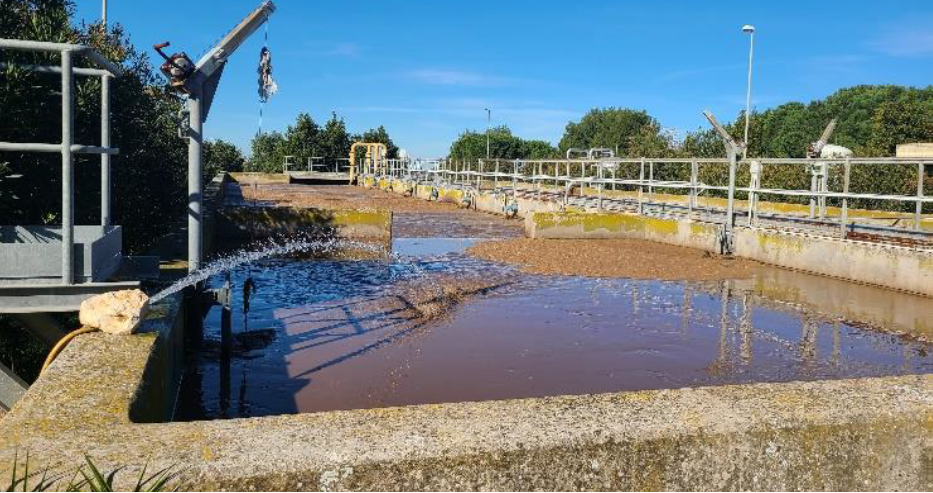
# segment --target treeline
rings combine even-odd
[[[790,102],[761,112],[753,111],[750,116],[748,157],[791,158],[805,157],[807,145],[817,140],[831,119],[836,118],[838,123],[830,142],[848,147],[861,157],[885,157],[894,155],[897,144],[933,140],[933,87],[919,88],[888,85],[864,85],[841,89],[824,99],[808,103]],[[568,148],[606,147],[612,149],[621,157],[723,157],[725,151],[714,129],[707,128],[689,132],[680,140],[671,132],[665,131],[659,121],[644,111],[610,107],[590,110],[579,122],[569,122],[557,147],[543,141],[526,141],[512,134],[507,127],[499,127],[490,133],[490,157],[513,159],[533,159],[564,156]],[[449,158],[472,160],[486,157],[485,133],[465,130],[450,146]],[[735,138],[741,138],[744,131],[744,111],[725,125]]]
[[[293,162],[304,164],[311,157],[322,158],[326,161],[348,158],[351,145],[355,142],[383,143],[387,146],[388,158],[393,159],[398,157],[399,148],[394,144],[387,131],[383,126],[365,131],[361,134],[349,134],[344,120],[333,113],[323,127],[319,126],[308,113],[298,113],[294,124],[288,126],[284,133],[276,131],[258,134],[253,139],[251,145],[251,156],[244,169],[250,171],[270,172],[277,173],[282,172],[285,156],[294,156]]]
[[[73,26],[74,2],[63,0],[11,0],[0,2],[0,37],[89,45],[124,68],[124,76],[114,79],[111,89],[111,132],[113,145],[120,148],[120,154],[112,157],[112,210],[114,222],[122,226],[125,253],[145,253],[156,239],[184,220],[186,212],[186,140],[178,138],[176,116],[180,107],[178,99],[166,92],[163,77],[154,71],[148,56],[134,48],[121,25],[110,25],[105,33],[100,24]],[[61,222],[61,159],[58,154],[40,153],[2,152],[0,156],[0,224],[55,224]],[[60,75],[31,72],[9,64],[0,73],[0,133],[3,141],[55,143],[61,140]],[[98,224],[100,216],[100,168],[98,155],[75,155],[75,224]],[[97,145],[100,141],[100,80],[96,77],[75,77],[75,143]],[[0,55],[0,61],[21,64],[59,65],[59,54],[4,51]],[[76,66],[87,66],[86,58],[77,56]]]
[[[557,157],[560,151],[544,140],[525,140],[512,134],[511,130],[506,126],[499,126],[490,129],[488,134],[489,156],[504,159],[543,159]],[[456,160],[470,161],[487,157],[487,134],[474,131],[464,131],[450,147],[448,158]]]

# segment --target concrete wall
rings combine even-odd
[[[933,250],[840,239],[820,235],[737,226],[734,230],[734,255],[781,267],[933,297]],[[606,213],[582,212],[555,202],[545,202],[532,199],[518,199],[520,217],[524,217],[527,236],[534,238],[628,238],[646,240],[694,248],[716,253],[724,252],[722,225],[685,219],[655,217],[628,213]],[[476,209],[503,215],[505,203],[512,198],[492,191],[477,193],[450,186],[419,185],[414,188],[414,197],[430,200],[432,189],[438,189],[438,200],[460,204],[468,192]],[[401,179],[363,179],[363,186],[380,188],[398,193],[407,193],[414,185]]]
[[[650,217],[624,213],[535,213],[525,217],[526,234],[532,238],[624,238],[646,240],[700,249],[716,253],[721,252],[720,235],[720,225],[684,220]]]
[[[735,255],[787,268],[929,296],[933,296],[933,251],[921,249],[811,235],[802,233],[742,227],[735,230],[734,249]]]
[[[345,238],[389,241],[391,237],[392,213],[386,210],[328,209],[282,207],[225,207],[217,212],[216,238],[229,239],[251,239],[275,236],[293,236],[299,234],[308,234],[314,236],[334,236]]]
[[[0,469],[28,449],[31,469],[65,473],[83,462],[86,453],[104,470],[125,466],[118,485],[127,488],[144,463],[153,471],[170,466],[181,472],[182,489],[213,490],[462,490],[605,490],[929,490],[933,485],[933,376],[922,376],[730,386],[418,406],[184,423],[156,423],[142,417],[159,415],[173,386],[163,384],[178,309],[157,306],[138,336],[111,336],[99,333],[77,337],[0,423]]]
[[[929,250],[860,241],[855,241],[789,231],[779,231],[760,228],[735,227],[733,255],[789,269],[933,297],[933,251]],[[537,213],[526,217],[526,233],[533,238],[628,238],[648,240],[700,249],[716,253],[721,253],[721,225],[678,219],[657,218],[624,213]]]
[[[0,226],[0,280],[20,282],[58,282],[61,278],[61,254],[62,250],[60,226]],[[92,281],[97,282],[108,280],[119,268],[121,261],[122,230],[120,226],[76,225],[74,229],[74,270],[76,282]]]

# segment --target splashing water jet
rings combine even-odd
[[[290,239],[284,243],[274,243],[259,250],[241,250],[232,254],[218,258],[200,269],[185,276],[150,298],[150,303],[156,303],[164,298],[205,280],[216,274],[233,269],[241,265],[268,258],[298,253],[336,254],[342,251],[353,250],[359,250],[376,253],[382,252],[383,248],[376,244],[335,238],[322,240],[296,239]]]

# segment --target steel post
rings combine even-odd
[[[697,193],[698,169],[698,163],[695,159],[691,161],[691,183],[689,202],[688,208],[691,215],[697,204]]]
[[[923,162],[919,162],[918,166],[917,195],[918,199],[916,203],[915,211],[914,230],[921,231],[922,215],[922,200],[924,196],[924,170],[925,166]]]
[[[732,235],[734,224],[734,213],[735,197],[736,179],[737,157],[736,149],[732,146],[727,146],[727,150],[729,161],[729,174],[728,193],[726,217],[725,228],[728,253],[731,253],[732,243]]]
[[[840,232],[841,238],[845,239],[847,235],[848,198],[844,197],[843,196],[840,221]],[[849,157],[846,157],[844,165],[843,188],[843,194],[849,194],[851,164]]]
[[[188,184],[188,269],[190,273],[199,269],[201,261],[202,237],[202,146],[203,142],[202,129],[202,102],[200,93],[190,95],[187,103],[189,114]]]
[[[639,184],[638,195],[638,213],[643,215],[644,211],[644,191],[645,169],[645,159],[641,157],[640,164]]]
[[[104,152],[101,156],[101,224],[105,226],[112,224],[111,211],[111,156]],[[110,88],[111,76],[104,74],[101,78],[101,147],[108,148],[111,146],[110,126]]]
[[[74,178],[72,148],[73,140],[73,89],[72,56],[71,50],[62,50],[61,54],[62,134],[62,142],[61,146],[62,164],[62,251],[61,265],[63,284],[69,285],[74,283],[74,265],[73,261],[74,245],[73,233],[74,229],[74,201],[73,194]]]

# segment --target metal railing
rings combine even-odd
[[[924,180],[933,169],[933,159],[897,158],[794,159],[751,159],[735,162],[727,159],[604,158],[598,159],[507,160],[475,161],[438,160],[430,167],[412,166],[416,161],[387,161],[379,166],[364,166],[364,176],[389,177],[427,183],[444,183],[480,191],[486,189],[516,193],[532,193],[537,199],[594,202],[595,208],[602,211],[609,202],[616,209],[634,210],[640,213],[672,213],[680,209],[691,217],[702,212],[709,219],[718,220],[731,229],[739,216],[744,216],[749,226],[757,226],[765,219],[834,228],[843,237],[858,224],[849,216],[851,203],[868,204],[865,208],[883,215],[899,211],[893,222],[904,222],[905,205],[913,204],[912,224],[908,227],[864,223],[858,226],[881,231],[922,231],[924,205],[933,204],[933,196],[925,195]],[[890,170],[897,168],[898,190],[883,190],[892,186],[871,180],[853,187],[853,169]],[[660,193],[684,196],[683,204],[672,203],[670,196],[659,198]],[[782,212],[764,204],[793,204],[802,208],[784,207]],[[792,188],[779,183],[801,183],[801,188]],[[721,199],[725,204],[710,199],[700,204],[702,197]],[[833,204],[838,211],[829,215],[828,207]],[[862,172],[862,182],[873,174]],[[914,187],[907,194],[904,184]]]
[[[295,162],[296,156],[290,155],[285,155],[283,165],[283,173],[287,174],[291,172],[308,172],[337,173],[348,172],[350,168],[350,162],[349,158],[335,158],[329,159],[322,157],[308,157],[303,164]]]
[[[0,151],[41,152],[62,153],[62,282],[69,285],[74,283],[74,183],[73,154],[101,154],[101,224],[105,226],[111,224],[110,171],[109,155],[118,154],[119,150],[110,146],[110,78],[122,76],[122,70],[93,49],[82,45],[10,39],[0,39],[0,49],[52,53],[60,54],[60,66],[23,65],[3,63],[0,67],[17,66],[35,72],[61,74],[62,115],[62,137],[60,143],[22,143],[0,142]],[[74,76],[101,76],[101,146],[74,144]],[[73,67],[74,55],[84,55],[102,69]]]

